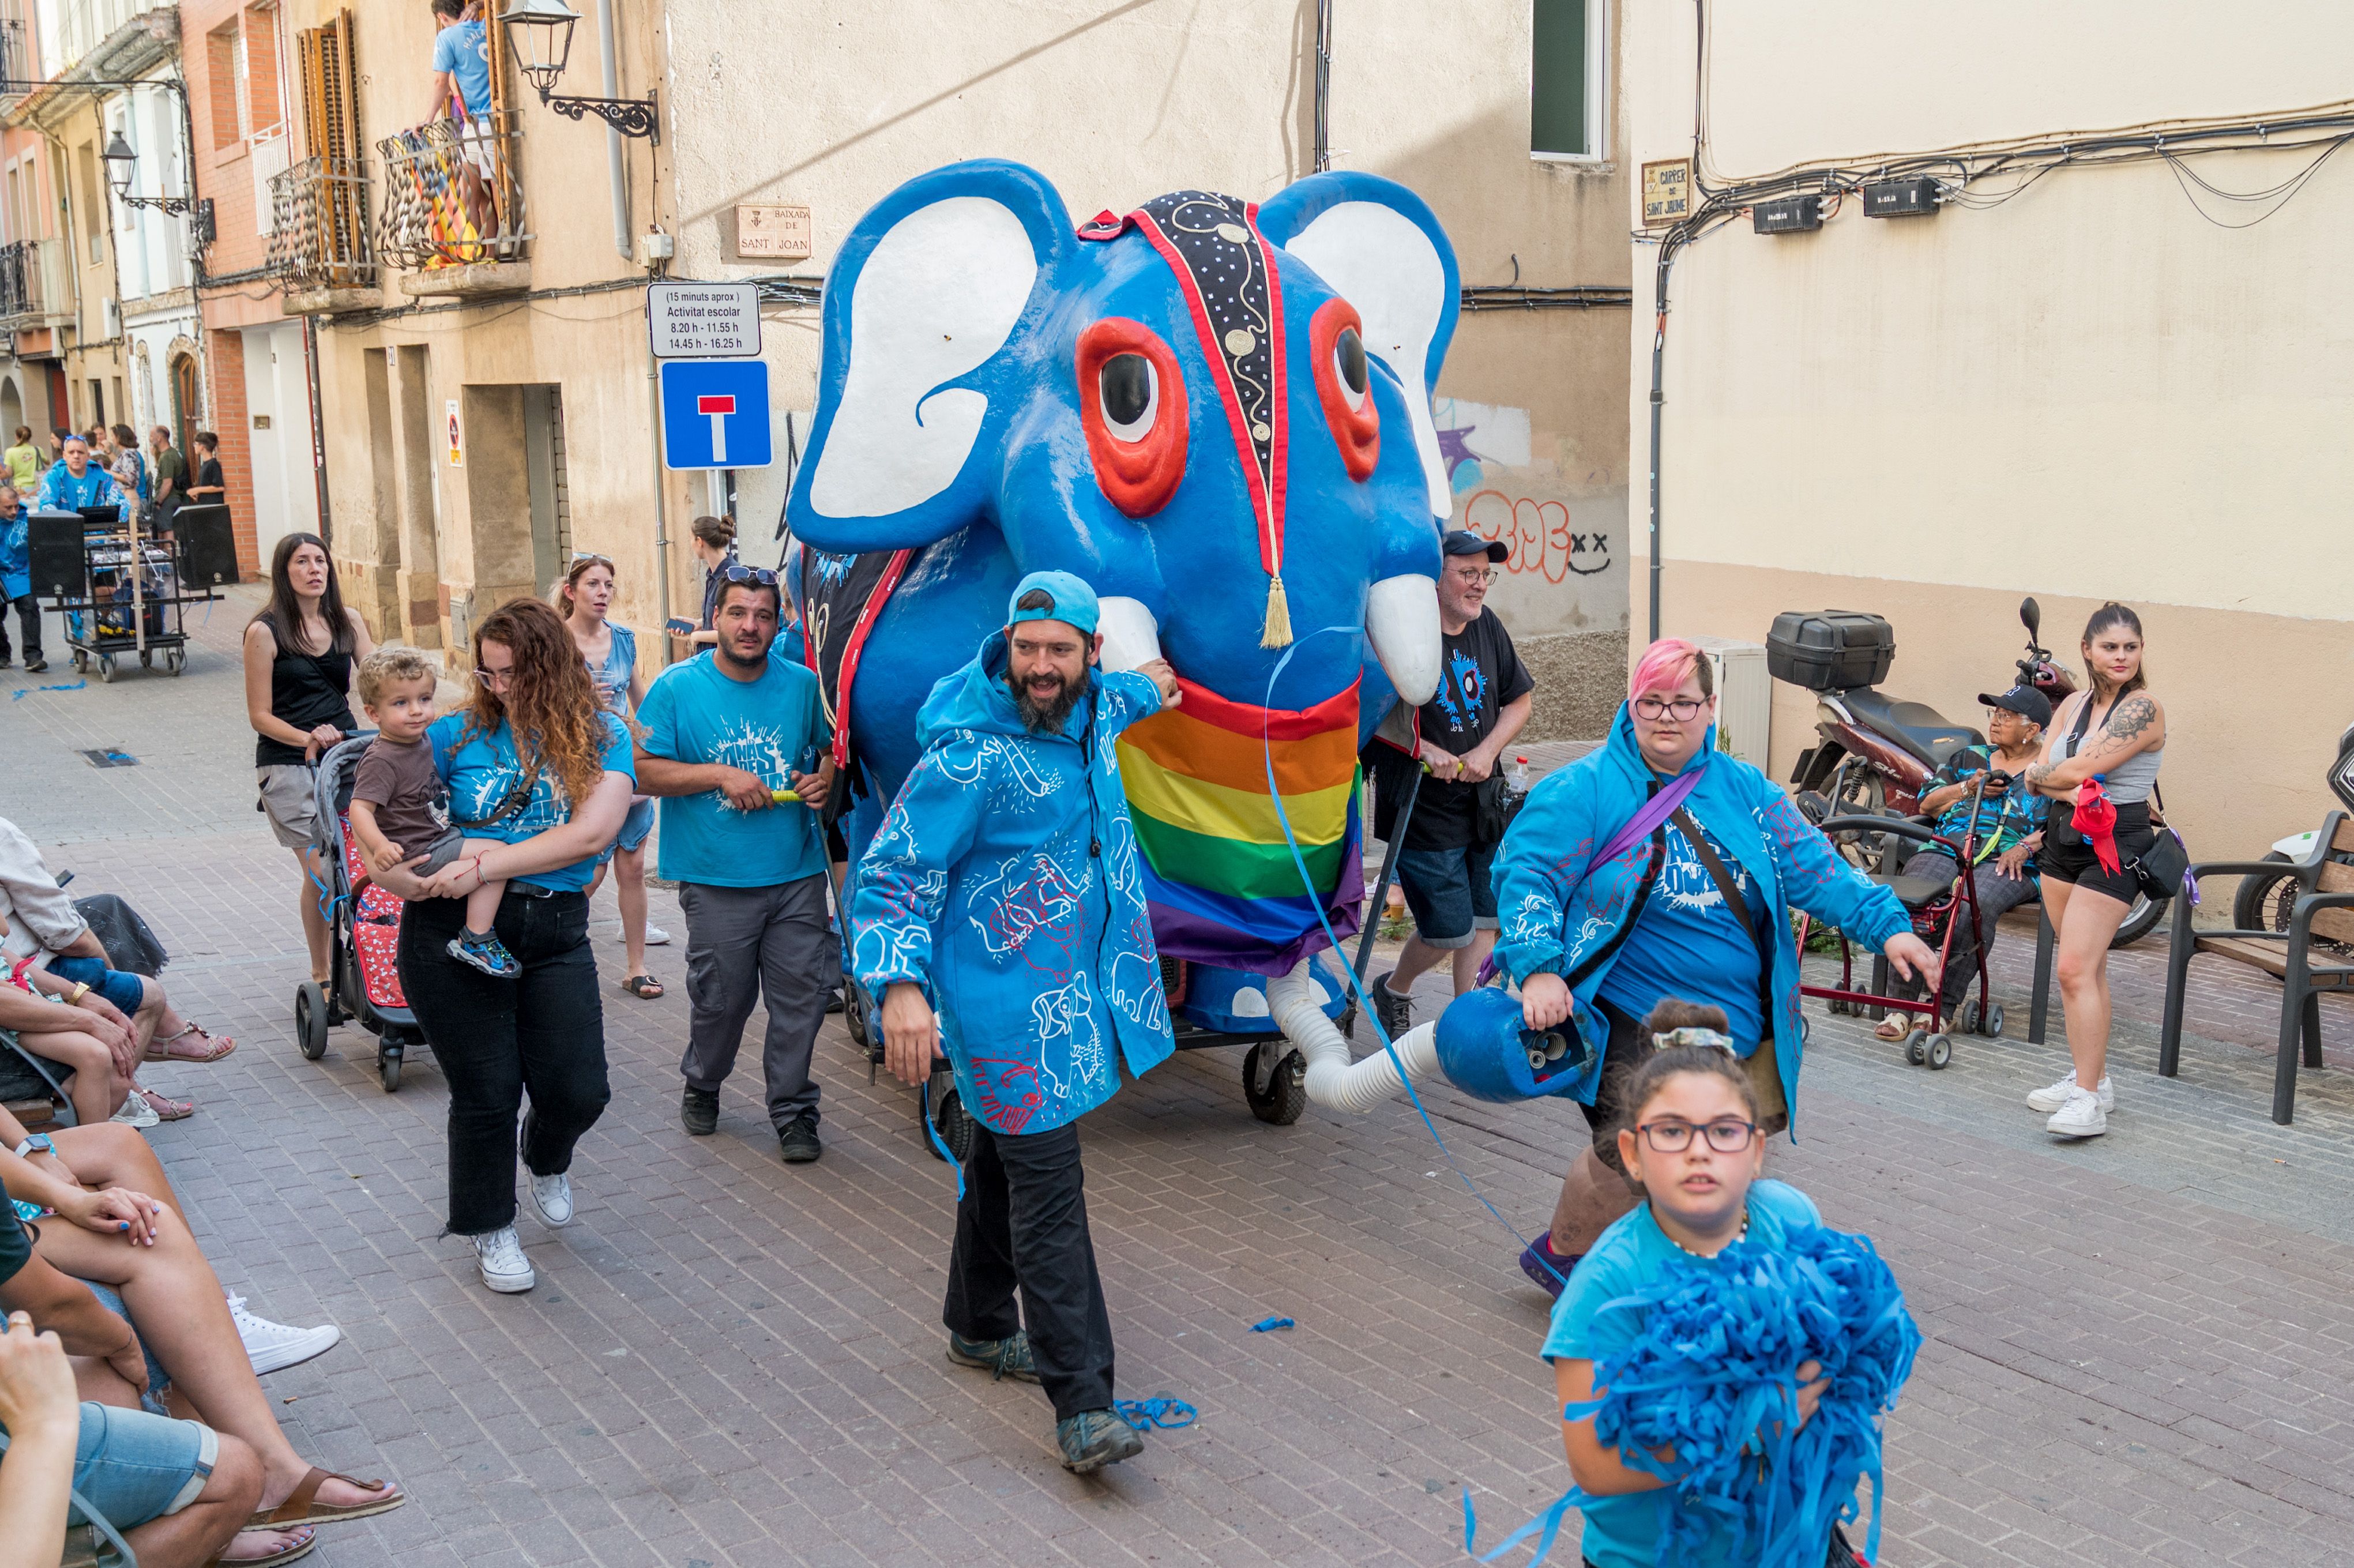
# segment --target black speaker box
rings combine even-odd
[[[175,514],[170,526],[181,543],[184,582],[191,588],[208,588],[239,583],[239,574],[228,507],[219,504],[183,506]]]
[[[35,512],[28,518],[28,555],[33,593],[42,597],[82,597],[85,588],[84,521],[77,512]]]

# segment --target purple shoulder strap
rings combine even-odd
[[[1703,769],[1693,769],[1679,776],[1651,799],[1590,863],[1588,866],[1604,864],[1647,838],[1681,806],[1699,782]]]

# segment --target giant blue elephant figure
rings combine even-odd
[[[1338,985],[1309,977],[1307,957],[1353,925],[1362,891],[1353,751],[1396,697],[1427,701],[1439,676],[1438,536],[1451,503],[1430,400],[1458,318],[1459,277],[1450,242],[1424,202],[1399,184],[1357,172],[1303,178],[1262,205],[1193,190],[1074,227],[1055,187],[1028,166],[983,159],[913,178],[868,211],[844,240],[826,280],[820,392],[809,449],[787,503],[796,554],[787,565],[820,672],[847,689],[847,736],[871,793],[852,824],[854,854],[917,758],[915,715],[937,679],[970,661],[1023,573],[1052,567],[1081,575],[1102,598],[1107,664],[1122,669],[1165,655],[1188,688],[1182,710],[1147,723],[1123,769],[1151,875],[1153,923],[1163,953],[1263,975],[1261,1019],[1287,974],[1320,1013],[1338,1010]],[[1247,738],[1245,746],[1177,733],[1178,719]],[[1254,816],[1267,797],[1274,774],[1284,810]],[[829,592],[864,572],[856,595]]]

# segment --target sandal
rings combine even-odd
[[[243,1557],[215,1556],[208,1561],[207,1568],[272,1568],[308,1555],[316,1546],[315,1533],[310,1527],[302,1526],[275,1531],[288,1538],[288,1544],[276,1551],[262,1555]]]
[[[143,1100],[155,1114],[160,1121],[176,1121],[192,1116],[196,1108],[194,1101],[174,1101],[157,1092],[134,1085],[132,1092]]]
[[[622,984],[622,989],[642,1000],[658,1000],[664,994],[664,987],[650,974],[641,974],[628,978]]]
[[[205,1064],[216,1062],[233,1053],[238,1044],[233,1038],[215,1038],[200,1026],[191,1023],[175,1034],[152,1040],[144,1059],[151,1062],[167,1061]],[[168,1047],[192,1034],[204,1043],[202,1050],[195,1053],[172,1051]]]
[[[380,1491],[390,1484],[380,1480],[362,1480],[342,1473],[329,1472],[313,1466],[288,1497],[274,1509],[258,1509],[250,1518],[248,1528],[272,1528],[344,1520],[383,1513],[401,1506],[408,1499],[396,1486],[388,1496],[353,1505],[321,1504],[315,1499],[319,1488],[328,1480],[340,1480],[364,1491]]]
[[[1911,1013],[1892,1012],[1880,1022],[1874,1033],[1877,1039],[1891,1044],[1900,1044],[1906,1039],[1914,1027]]]

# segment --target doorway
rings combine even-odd
[[[193,438],[201,422],[202,415],[196,362],[192,355],[183,355],[173,359],[170,369],[171,408],[170,423],[177,449],[186,458],[193,452]]]

